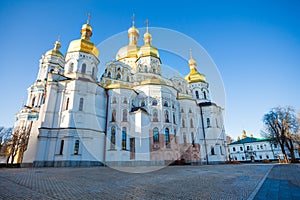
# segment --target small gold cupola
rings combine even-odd
[[[132,25],[128,30],[128,32],[129,44],[119,49],[119,50],[116,56],[116,60],[121,60],[125,58],[137,58],[137,55],[139,47],[137,46],[138,44],[139,32],[137,28],[135,27],[134,14],[132,17]]]
[[[90,41],[90,37],[92,36],[92,28],[90,24],[90,16],[88,13],[88,19],[86,24],[82,25],[81,32],[80,30],[81,35],[81,39],[73,40],[70,44],[67,52],[69,53],[74,52],[83,52],[87,53],[92,54],[96,57],[98,57],[99,53],[99,52],[96,46]]]
[[[152,45],[152,36],[149,32],[149,26],[148,28],[149,23],[147,19],[146,22],[146,33],[144,35],[144,44],[140,49],[138,53],[138,58],[142,57],[151,56],[158,58],[159,58],[159,53],[157,48],[153,46]]]
[[[185,77],[185,80],[189,81],[188,82],[188,83],[199,82],[206,82],[206,78],[205,75],[202,74],[198,72],[196,68],[197,64],[195,60],[192,56],[192,51],[190,48],[190,58],[188,62],[190,70],[190,73]]]
[[[54,48],[46,52],[45,56],[56,56],[61,58],[64,59],[64,55],[59,51],[61,46],[60,43],[60,37],[57,38],[59,39],[55,42],[54,47]]]
[[[135,26],[134,15],[133,13],[132,20],[132,27],[128,29],[128,35],[129,41],[129,45],[137,45],[139,36],[139,32],[137,28]]]

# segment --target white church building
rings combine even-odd
[[[148,29],[143,36],[144,44],[138,45],[139,31],[133,24],[128,31],[129,43],[118,50],[114,60],[101,62],[107,62],[104,72],[98,72],[98,66],[100,62],[98,49],[90,39],[92,35],[92,28],[89,21],[81,27],[81,38],[71,41],[66,54],[60,53],[60,42],[56,41],[54,48],[46,52],[40,60],[39,70],[36,81],[28,88],[28,97],[25,107],[16,115],[15,130],[22,130],[28,134],[26,150],[15,161],[28,166],[87,166],[110,165],[164,165],[176,162],[196,164],[207,163],[224,163],[227,159],[228,153],[223,117],[223,109],[211,101],[209,87],[205,76],[197,71],[196,62],[191,56],[187,64],[191,71],[185,78],[179,77],[166,78],[162,74],[161,68],[162,60],[156,47],[152,46],[152,36]]]

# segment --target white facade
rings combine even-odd
[[[278,160],[278,155],[283,154],[279,145],[270,143],[270,139],[258,138],[250,137],[246,137],[246,138],[239,140],[228,145],[230,153],[230,157],[232,161],[238,161],[242,162],[253,161],[274,160]],[[295,152],[295,158],[299,158],[299,153],[296,149]]]
[[[99,81],[97,77],[98,71],[97,67],[100,62],[98,58],[98,50],[90,40],[92,29],[89,24],[84,24],[81,30],[81,39],[72,41],[65,56],[59,51],[60,43],[56,42],[53,50],[49,50],[41,59],[39,73],[36,81],[28,90],[28,98],[25,108],[18,112],[14,130],[26,127],[29,133],[28,145],[22,160],[23,164],[38,166],[72,166],[112,164],[133,163],[163,164],[178,161],[189,163],[209,163],[225,162],[227,158],[227,150],[222,109],[210,100],[210,94],[205,76],[196,71],[196,63],[191,57],[189,64],[191,71],[187,78],[175,77],[168,79],[162,76],[160,67],[161,61],[158,51],[151,43],[152,37],[148,30],[144,35],[144,46],[138,46],[137,41],[139,34],[138,30],[133,26],[128,30],[129,44],[121,48],[116,55],[116,61],[109,61]]]

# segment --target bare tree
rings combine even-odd
[[[32,124],[31,123],[29,127],[20,127],[22,128],[16,127],[14,130],[14,132],[8,146],[9,146],[7,161],[7,166],[9,163],[10,160],[10,164],[13,165],[15,160],[15,158],[18,154],[18,161],[16,162],[21,163],[22,161],[24,152],[27,150],[27,147],[30,133]]]
[[[288,158],[288,155],[286,151],[287,148],[289,152],[291,157],[291,162],[296,162],[294,151],[295,150],[294,145],[296,141],[298,129],[299,128],[298,119],[296,115],[294,110],[290,107],[277,107],[275,108],[274,108],[268,113],[264,115],[263,120],[265,126],[265,130],[264,135],[266,137],[271,138],[273,143],[277,143],[281,147],[282,153],[286,156],[284,157]]]
[[[0,127],[0,156],[4,156],[6,153],[7,147],[6,149],[7,145],[7,144],[10,139],[12,135],[12,131],[13,129],[11,126],[10,128]]]

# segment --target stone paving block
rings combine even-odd
[[[141,174],[133,174],[121,172],[107,167],[70,168],[36,168],[4,169],[0,169],[0,199],[169,199],[248,199],[258,184],[266,174],[273,166],[269,165],[244,165],[175,166],[171,166],[157,171]],[[281,197],[279,193],[280,189],[280,185],[288,188],[299,189],[300,182],[291,178],[299,178],[293,167],[288,169],[294,172],[292,177],[281,185],[281,178],[273,178],[279,175],[275,165],[275,174],[271,171],[261,189],[255,197],[255,199],[277,199]],[[293,199],[297,197],[299,193],[288,193],[289,197]],[[285,179],[287,176],[280,172]],[[300,170],[299,166],[295,167]]]

